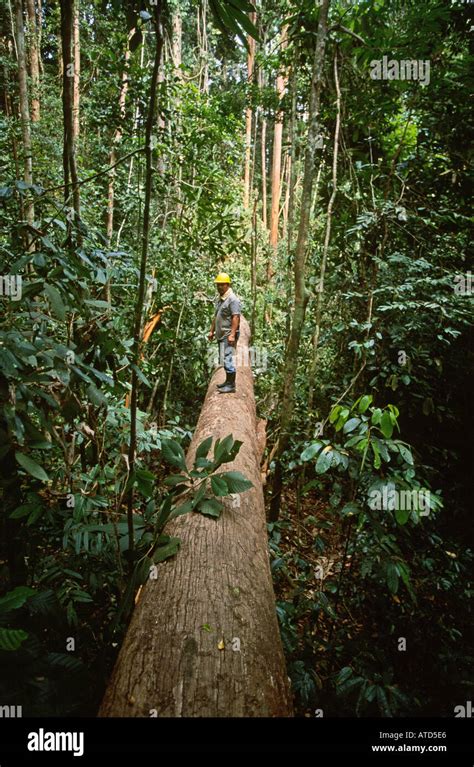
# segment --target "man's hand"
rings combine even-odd
[[[213,338],[215,334],[214,330],[212,329],[211,329],[208,335],[208,339],[210,342]]]
[[[229,344],[229,345],[233,346],[235,343],[235,335],[231,333],[231,335],[230,333],[227,339]]]

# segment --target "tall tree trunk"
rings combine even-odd
[[[305,265],[314,176],[316,153],[320,128],[319,111],[328,24],[327,24],[329,4],[330,0],[323,0],[320,12],[313,66],[309,110],[309,120],[299,224],[294,263],[294,280],[295,294],[290,336],[286,352],[281,401],[280,431],[276,456],[276,465],[271,500],[270,519],[277,520],[279,513],[282,484],[282,474],[281,457],[287,446],[294,405],[294,389],[301,335],[304,323],[306,308],[309,296],[305,283]]]
[[[268,226],[267,209],[267,153],[266,146],[267,122],[263,106],[260,113],[261,117],[260,144],[261,156],[261,178],[262,200],[262,222],[265,232]],[[265,84],[265,76],[263,67],[258,67],[258,84],[260,92],[262,92]],[[262,47],[262,51],[265,52],[265,30],[261,28]]]
[[[257,208],[258,196],[255,192],[253,207],[252,220],[251,245],[251,291],[252,303],[250,329],[251,333],[251,339],[255,338],[256,329],[255,325],[256,321],[257,284]]]
[[[286,316],[286,342],[288,343],[291,327],[291,319],[290,308],[292,303],[291,288],[291,257],[293,250],[294,218],[295,206],[295,190],[297,173],[296,156],[296,113],[297,91],[297,51],[295,51],[293,65],[290,79],[292,100],[291,113],[289,131],[290,157],[290,171],[288,183],[288,204],[287,237],[287,265],[285,271],[285,281],[287,293],[287,300],[286,304],[288,308]]]
[[[182,19],[180,10],[179,8],[174,11],[172,19],[172,39],[171,54],[176,77],[181,79],[182,75],[182,70],[180,69],[182,62]]]
[[[153,7],[155,34],[155,48],[153,68],[148,105],[148,111],[145,129],[145,195],[143,212],[142,245],[138,294],[135,306],[132,355],[134,364],[132,370],[130,416],[130,438],[128,456],[129,474],[133,474],[135,463],[136,440],[137,432],[137,415],[138,381],[137,370],[139,365],[141,329],[142,327],[150,228],[150,213],[153,169],[152,164],[152,134],[155,117],[157,98],[158,75],[163,45],[162,18],[162,1],[158,0],[158,4]],[[127,503],[129,546],[131,554],[134,547],[133,524],[133,486],[128,494]]]
[[[31,129],[29,106],[28,100],[27,69],[25,50],[25,38],[22,0],[15,0],[15,25],[14,34],[16,47],[18,67],[19,101],[23,146],[23,178],[26,184],[33,184]],[[34,219],[34,206],[29,197],[25,205],[26,220],[29,225],[33,227]],[[33,248],[31,233],[27,233],[25,244],[29,251]]]
[[[61,30],[63,73],[63,129],[64,133],[63,146],[64,199],[68,203],[72,192],[74,212],[78,223],[80,216],[80,197],[76,161],[74,139],[74,117],[73,110],[74,100],[73,96],[74,84],[74,68],[72,47],[73,33],[73,8],[74,0],[61,0]],[[81,239],[80,234],[77,241]]]
[[[134,114],[132,133],[133,139],[136,139],[138,135],[138,131],[140,116],[140,103],[137,99]],[[130,159],[129,170],[127,184],[127,192],[130,192],[134,165],[134,155],[132,155]],[[143,70],[144,64],[145,40],[146,34],[146,30],[142,30],[143,40],[140,51],[140,69]]]
[[[36,17],[35,4],[35,0],[26,0],[28,20],[29,61],[32,90],[31,105],[31,118],[32,122],[36,122],[40,120],[40,100],[39,96],[40,74],[40,57],[39,48],[38,25]],[[41,24],[41,17],[38,22]]]
[[[244,184],[244,207],[249,208],[251,180],[251,145],[253,113],[251,103],[251,95],[252,89],[255,54],[255,41],[253,37],[248,34],[247,77],[248,89],[247,93],[248,105],[246,109],[246,128],[245,151]],[[252,12],[249,16],[252,23],[255,25],[256,17],[256,13]]]
[[[73,88],[73,139],[74,147],[76,147],[80,129],[80,0],[73,0],[73,61],[74,65]]]
[[[137,604],[99,713],[101,717],[150,717],[287,717],[292,715],[291,697],[277,620],[269,560],[260,466],[264,444],[259,438],[251,367],[237,365],[237,394],[229,395],[232,405],[224,415],[221,396],[216,389],[216,382],[222,375],[220,369],[213,374],[186,460],[192,468],[197,446],[208,436],[221,439],[229,433],[243,443],[237,457],[225,470],[240,470],[254,484],[250,490],[224,499],[224,509],[219,521],[194,513],[179,517],[167,526],[166,533],[180,537],[181,545],[177,556],[158,565],[158,578],[147,580]],[[249,325],[242,317],[239,344],[242,350],[241,361],[248,357]]]
[[[272,160],[271,197],[270,236],[269,240],[271,248],[276,251],[278,243],[279,227],[279,215],[281,188],[281,165],[283,126],[284,114],[279,108],[275,117]],[[287,76],[281,69],[276,78],[276,90],[279,101],[283,99],[287,81]],[[272,257],[270,254],[267,264],[267,280],[272,281],[274,274],[274,266]],[[282,51],[286,46],[287,27],[284,26],[281,32],[281,45]]]
[[[12,88],[10,80],[10,76],[11,70],[8,61],[14,58],[14,44],[11,38],[7,38],[0,42],[0,49],[4,59],[3,70],[2,93],[2,100],[4,107],[5,115],[7,119],[12,118],[15,113],[15,107],[12,98]],[[15,171],[15,178],[20,178],[20,166],[17,142],[14,131],[10,131],[12,149]],[[19,196],[18,201],[21,220],[24,216],[23,196]]]
[[[37,37],[38,59],[39,69],[40,75],[44,75],[44,70],[42,57],[41,53],[42,49],[42,0],[36,0],[37,14]]]
[[[337,58],[337,48],[334,58],[334,78],[337,96],[336,103],[337,110],[334,137],[332,174],[332,190],[327,209],[325,237],[321,262],[315,314],[315,328],[312,340],[313,348],[309,379],[308,410],[311,411],[313,405],[314,383],[316,375],[317,361],[321,322],[323,298],[324,284],[328,252],[331,233],[332,217],[332,213],[337,191],[337,169],[339,145],[339,140],[341,116],[341,94],[339,82]]]
[[[113,136],[112,145],[109,156],[109,166],[113,166],[117,161],[117,149],[121,141],[123,133],[122,127],[122,123],[125,117],[125,109],[126,97],[128,89],[128,80],[129,74],[128,67],[131,53],[129,45],[131,37],[136,29],[132,29],[128,36],[124,67],[122,74],[119,96],[119,123],[116,128]],[[116,176],[116,170],[114,167],[108,175],[107,207],[106,218],[106,235],[108,247],[111,247],[114,227],[115,184]],[[105,288],[105,299],[110,305],[112,301],[111,286],[111,281],[109,276]]]
[[[292,167],[292,160],[291,151],[286,154],[284,165],[284,173],[285,197],[282,210],[283,215],[282,236],[283,239],[287,239],[287,234],[289,214]]]
[[[199,78],[200,90],[205,93],[209,93],[208,62],[208,51],[207,28],[207,0],[201,0],[197,8],[197,32],[199,56]]]
[[[125,59],[124,68],[122,74],[119,95],[119,123],[116,128],[113,137],[111,150],[109,156],[109,166],[115,165],[117,159],[117,148],[121,141],[123,133],[122,124],[125,117],[125,109],[126,97],[128,89],[129,63],[131,52],[129,47],[129,43],[132,35],[135,30],[134,29],[128,34],[127,48],[125,52]],[[114,224],[114,214],[115,180],[116,172],[115,168],[108,174],[108,200],[106,222],[106,230],[107,242],[110,247],[112,239]]]
[[[267,210],[267,179],[266,156],[266,134],[267,122],[262,108],[261,129],[261,171],[262,175],[261,179],[262,191],[262,223],[265,230],[268,228]]]

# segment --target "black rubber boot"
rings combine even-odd
[[[235,382],[236,376],[236,372],[226,374],[230,380],[224,384],[225,385],[218,389],[220,393],[232,393],[236,391]]]
[[[226,386],[230,383],[230,378],[229,380],[230,372],[229,374],[226,370],[226,378],[224,382],[220,384],[217,384],[217,387],[219,390]]]

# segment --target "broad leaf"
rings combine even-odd
[[[0,598],[0,612],[4,613],[14,609],[18,609],[35,593],[34,589],[24,586],[18,586]]]
[[[381,418],[380,427],[382,432],[386,439],[390,439],[393,433],[393,425],[391,415],[389,411],[384,411]]]
[[[249,489],[253,487],[253,483],[245,478],[241,472],[237,471],[232,471],[221,474],[217,476],[222,479],[226,482],[229,493],[237,493],[244,492]]]
[[[17,461],[23,469],[24,469],[32,476],[40,480],[45,482],[49,481],[49,478],[43,467],[27,455],[16,451],[15,456]]]
[[[20,629],[12,629],[0,627],[0,650],[7,651],[16,651],[29,635],[26,632]]]
[[[225,496],[229,494],[228,487],[226,481],[222,479],[222,475],[220,475],[211,477],[211,488],[214,495],[219,496]]]

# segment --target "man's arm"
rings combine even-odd
[[[214,336],[215,332],[215,316],[212,321],[211,327],[209,332],[208,337],[209,341],[211,341]]]
[[[234,345],[235,341],[235,336],[240,324],[240,314],[233,314],[231,322],[231,330],[227,340],[230,345]]]

